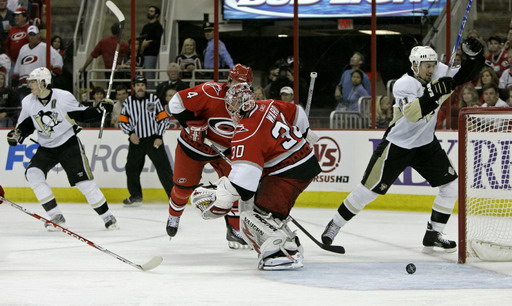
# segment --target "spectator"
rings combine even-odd
[[[491,66],[496,73],[498,77],[501,76],[502,72],[508,68],[509,64],[507,60],[507,54],[505,50],[501,46],[502,41],[501,37],[497,36],[491,36],[488,40],[488,44],[489,54],[486,58],[486,65]]]
[[[256,100],[261,101],[261,100],[265,100],[267,99],[265,95],[264,90],[261,86],[257,86],[255,87],[254,88],[254,92]]]
[[[163,28],[161,24],[158,19],[160,16],[160,9],[155,6],[151,6],[148,8],[147,17],[149,22],[145,24],[140,34],[140,39],[142,39],[141,47],[141,51],[144,58],[144,65],[145,69],[155,69],[157,62],[157,57],[160,51],[161,39],[163,32]],[[149,88],[155,88],[153,86],[156,73],[153,71],[146,73],[146,79],[150,80],[150,84]]]
[[[358,112],[360,111],[358,102],[361,97],[365,96],[369,96],[368,91],[364,88],[362,84],[364,76],[364,72],[358,69],[352,69],[351,76],[351,83],[350,90],[348,94],[345,99],[342,107],[346,107],[347,111],[354,111]],[[341,108],[337,110],[344,110]],[[346,89],[349,87],[343,87]]]
[[[29,26],[27,22],[27,13],[26,9],[22,8],[18,8],[14,13],[15,25],[9,31],[7,35],[7,39],[5,41],[5,48],[6,54],[10,57],[11,61],[11,68],[9,78],[10,80],[11,78],[14,66],[18,57],[20,50],[22,46],[28,43],[27,31]]]
[[[0,72],[4,72],[6,74],[5,76],[6,78],[5,83],[7,87],[9,87],[10,81],[9,77],[11,69],[11,61],[8,55],[6,54],[5,53],[4,42],[0,40]]]
[[[507,33],[507,39],[505,43],[504,44],[503,48],[508,51],[509,51],[512,43],[512,28],[509,28],[508,32]],[[509,60],[509,64],[511,63]]]
[[[290,57],[277,60],[274,67],[270,70],[269,79],[270,81],[264,89],[265,96],[269,99],[281,99],[280,94],[281,88],[286,86],[294,88],[294,82],[295,78],[294,73],[292,69],[294,59],[291,55]],[[300,101],[297,100],[297,96],[295,95],[295,99],[297,104],[300,102],[303,104],[305,103],[307,95],[307,82],[302,78],[298,78],[299,86],[299,91]]]
[[[120,32],[119,23],[114,23],[111,27],[111,31],[112,35],[102,38],[97,44],[86,60],[82,68],[78,69],[80,73],[83,73],[93,60],[94,59],[101,55],[103,59],[105,69],[111,69],[113,64],[114,57],[115,51],[117,46],[118,36]],[[118,62],[119,64],[121,58],[125,56],[128,50],[128,44],[123,41],[120,44],[120,48],[119,53]],[[105,78],[109,80],[111,72],[105,72]]]
[[[120,128],[119,127],[118,122],[121,111],[124,104],[129,95],[128,90],[125,85],[121,84],[116,87],[116,99],[117,101],[115,102],[111,116],[111,120],[110,122],[112,127]]]
[[[93,99],[94,99],[92,107],[97,107],[101,101],[105,99],[106,96],[105,91],[102,87],[95,87],[93,90]]]
[[[510,85],[507,89],[509,93],[509,97],[507,101],[507,102],[511,107],[512,105],[512,85]]]
[[[51,39],[51,46],[64,58],[66,54],[66,52],[64,48],[62,39],[60,36],[56,35]]]
[[[353,86],[352,77],[352,72],[357,69],[361,69],[361,68],[364,63],[364,56],[359,52],[355,52],[350,59],[350,64],[351,68],[344,71],[341,77],[340,81],[337,85],[335,89],[335,98],[338,103],[344,106],[344,108],[348,107],[348,102],[351,91]],[[368,94],[371,92],[370,82],[368,77],[363,71],[362,85]],[[337,107],[340,108],[340,106]]]
[[[214,35],[213,31],[214,29],[214,23],[206,22],[203,27],[205,37],[207,41],[207,46],[204,52],[204,68],[209,69],[214,69],[214,39],[213,41]],[[218,42],[219,68],[230,68],[234,66],[232,58],[223,42],[219,40]]]
[[[166,105],[168,104],[174,95],[178,92],[174,86],[167,87],[167,88],[165,92],[165,99],[162,103]],[[176,129],[180,128],[180,125],[178,120],[173,116],[168,114],[169,118],[169,128]]]
[[[20,101],[31,92],[31,91],[27,83],[27,78],[32,71],[38,68],[47,66],[46,59],[46,43],[42,42],[39,30],[36,25],[31,25],[27,31],[29,42],[20,49],[19,55],[14,68],[13,75],[13,86],[17,85],[17,89]],[[58,75],[62,74],[63,62],[62,58],[58,52],[52,48],[50,48],[51,56],[50,70],[53,75]]]
[[[4,72],[0,72],[0,128],[14,127],[16,123],[16,119],[19,115],[20,111],[13,108],[17,108],[21,106],[20,102],[17,98],[17,96],[14,91],[7,86],[6,78],[6,74]]]
[[[142,76],[136,76],[133,80],[133,84],[134,92],[128,97],[123,106],[119,120],[119,124],[122,129],[129,137],[129,145],[126,166],[127,184],[130,195],[130,197],[124,200],[125,207],[136,207],[142,205],[142,189],[140,179],[140,175],[144,165],[146,155],[149,157],[155,166],[160,181],[164,188],[167,196],[169,196],[173,185],[173,174],[169,159],[166,152],[162,137],[169,124],[167,115],[162,106],[159,99],[153,94],[146,92],[147,79]]]
[[[468,83],[462,87],[461,94],[460,92],[459,104],[458,106],[459,110],[465,107],[476,107],[480,106],[479,96],[477,91],[472,84]]]
[[[159,84],[156,89],[156,94],[159,99],[166,105],[165,100],[165,94],[166,90],[172,86],[178,91],[189,88],[189,85],[181,80],[180,75],[180,66],[176,63],[170,63],[167,68],[167,73],[169,80]]]
[[[481,70],[480,74],[479,85],[481,86],[475,86],[479,94],[480,100],[483,104],[484,99],[483,98],[483,87],[488,84],[494,83],[495,84],[499,84],[499,79],[494,70],[490,67],[486,66]],[[506,91],[502,91],[498,89],[499,94],[501,99],[506,99]]]
[[[4,42],[7,38],[7,35],[11,27],[15,25],[14,15],[12,11],[7,8],[7,0],[0,0],[0,41]]]
[[[379,96],[376,100],[376,115],[375,120],[376,128],[383,129],[387,129],[389,125],[393,118],[393,108],[391,103],[391,99],[387,96]]]
[[[292,88],[288,86],[285,86],[280,89],[280,94],[281,100],[295,104],[294,99],[294,92]]]
[[[182,75],[184,79],[188,79],[192,78],[192,71],[196,69],[202,69],[201,60],[196,51],[196,44],[195,40],[191,38],[188,38],[184,40],[182,49],[180,54],[176,58],[176,62],[180,67],[182,71]]]
[[[512,86],[512,73],[510,67],[504,71],[503,72],[499,80],[499,88],[502,89],[507,89],[511,84]],[[509,63],[512,63],[512,49],[509,49],[507,52],[507,59]]]
[[[507,107],[509,106],[506,102],[499,98],[499,94],[498,87],[495,83],[492,83],[484,85],[482,89],[483,91],[484,104],[482,104],[482,107]]]

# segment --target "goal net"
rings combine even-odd
[[[512,182],[511,178],[512,158],[511,154],[512,144],[512,108],[503,108],[492,107],[488,108],[467,108],[462,110],[459,117],[459,171],[460,175],[459,184],[459,262],[464,263],[470,259],[477,259],[485,261],[512,261]]]

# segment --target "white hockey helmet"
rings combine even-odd
[[[244,82],[245,83],[240,83],[233,86],[227,91],[225,98],[225,103],[226,109],[232,118],[235,123],[237,123],[250,111],[255,107],[256,103],[255,95],[251,89],[249,84]]]
[[[51,73],[47,68],[43,67],[41,67],[34,69],[29,75],[26,81],[36,80],[40,89],[48,88],[46,87],[51,84],[51,80],[52,78]],[[44,81],[44,85],[42,85],[41,81]]]
[[[419,72],[419,67],[422,62],[436,61],[436,64],[438,60],[438,56],[435,50],[428,46],[417,46],[412,49],[410,54],[409,59],[411,63],[411,68],[416,76]],[[417,69],[414,69],[414,63],[416,63],[416,65]]]

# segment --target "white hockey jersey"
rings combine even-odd
[[[30,73],[35,69],[41,67],[46,67],[46,43],[40,42],[37,46],[32,49],[29,46],[29,44],[25,44],[20,50],[13,72],[14,75],[18,75],[18,78],[20,82],[19,84],[26,84],[26,79]],[[51,63],[52,69],[57,68],[62,69],[63,65],[63,61],[62,57],[54,48],[50,48],[51,52]]]
[[[30,94],[22,100],[22,109],[18,121],[19,125],[23,123],[27,118],[30,118],[37,132],[39,144],[43,147],[54,148],[59,146],[66,142],[71,137],[76,134],[73,127],[76,123],[67,113],[75,111],[84,111],[88,109],[85,106],[81,105],[70,92],[58,89],[52,89],[52,93],[48,101],[45,106],[34,94]]]
[[[404,115],[403,107],[407,104],[411,103],[416,99],[422,96],[424,92],[424,86],[415,78],[408,74],[404,74],[401,78],[396,81],[392,91],[395,98],[395,102],[393,106],[396,113],[397,109],[403,116],[395,122],[390,129],[386,137],[388,141],[400,147],[408,149],[419,147],[427,144],[433,141],[439,107],[435,109],[432,113],[427,115],[415,122],[411,122]],[[458,72],[459,68],[451,68],[449,74],[447,74],[449,67],[442,63],[438,63],[437,68],[432,77],[433,81],[445,76],[453,76]]]

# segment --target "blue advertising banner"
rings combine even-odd
[[[293,6],[294,0],[224,0],[224,19],[262,19],[293,18]],[[371,6],[372,0],[299,0],[299,17],[304,18],[333,18],[356,17],[367,17],[371,16]],[[435,16],[439,15],[445,6],[447,0],[375,0],[377,8],[377,16],[381,17],[414,16],[420,16],[427,11],[429,16]]]

